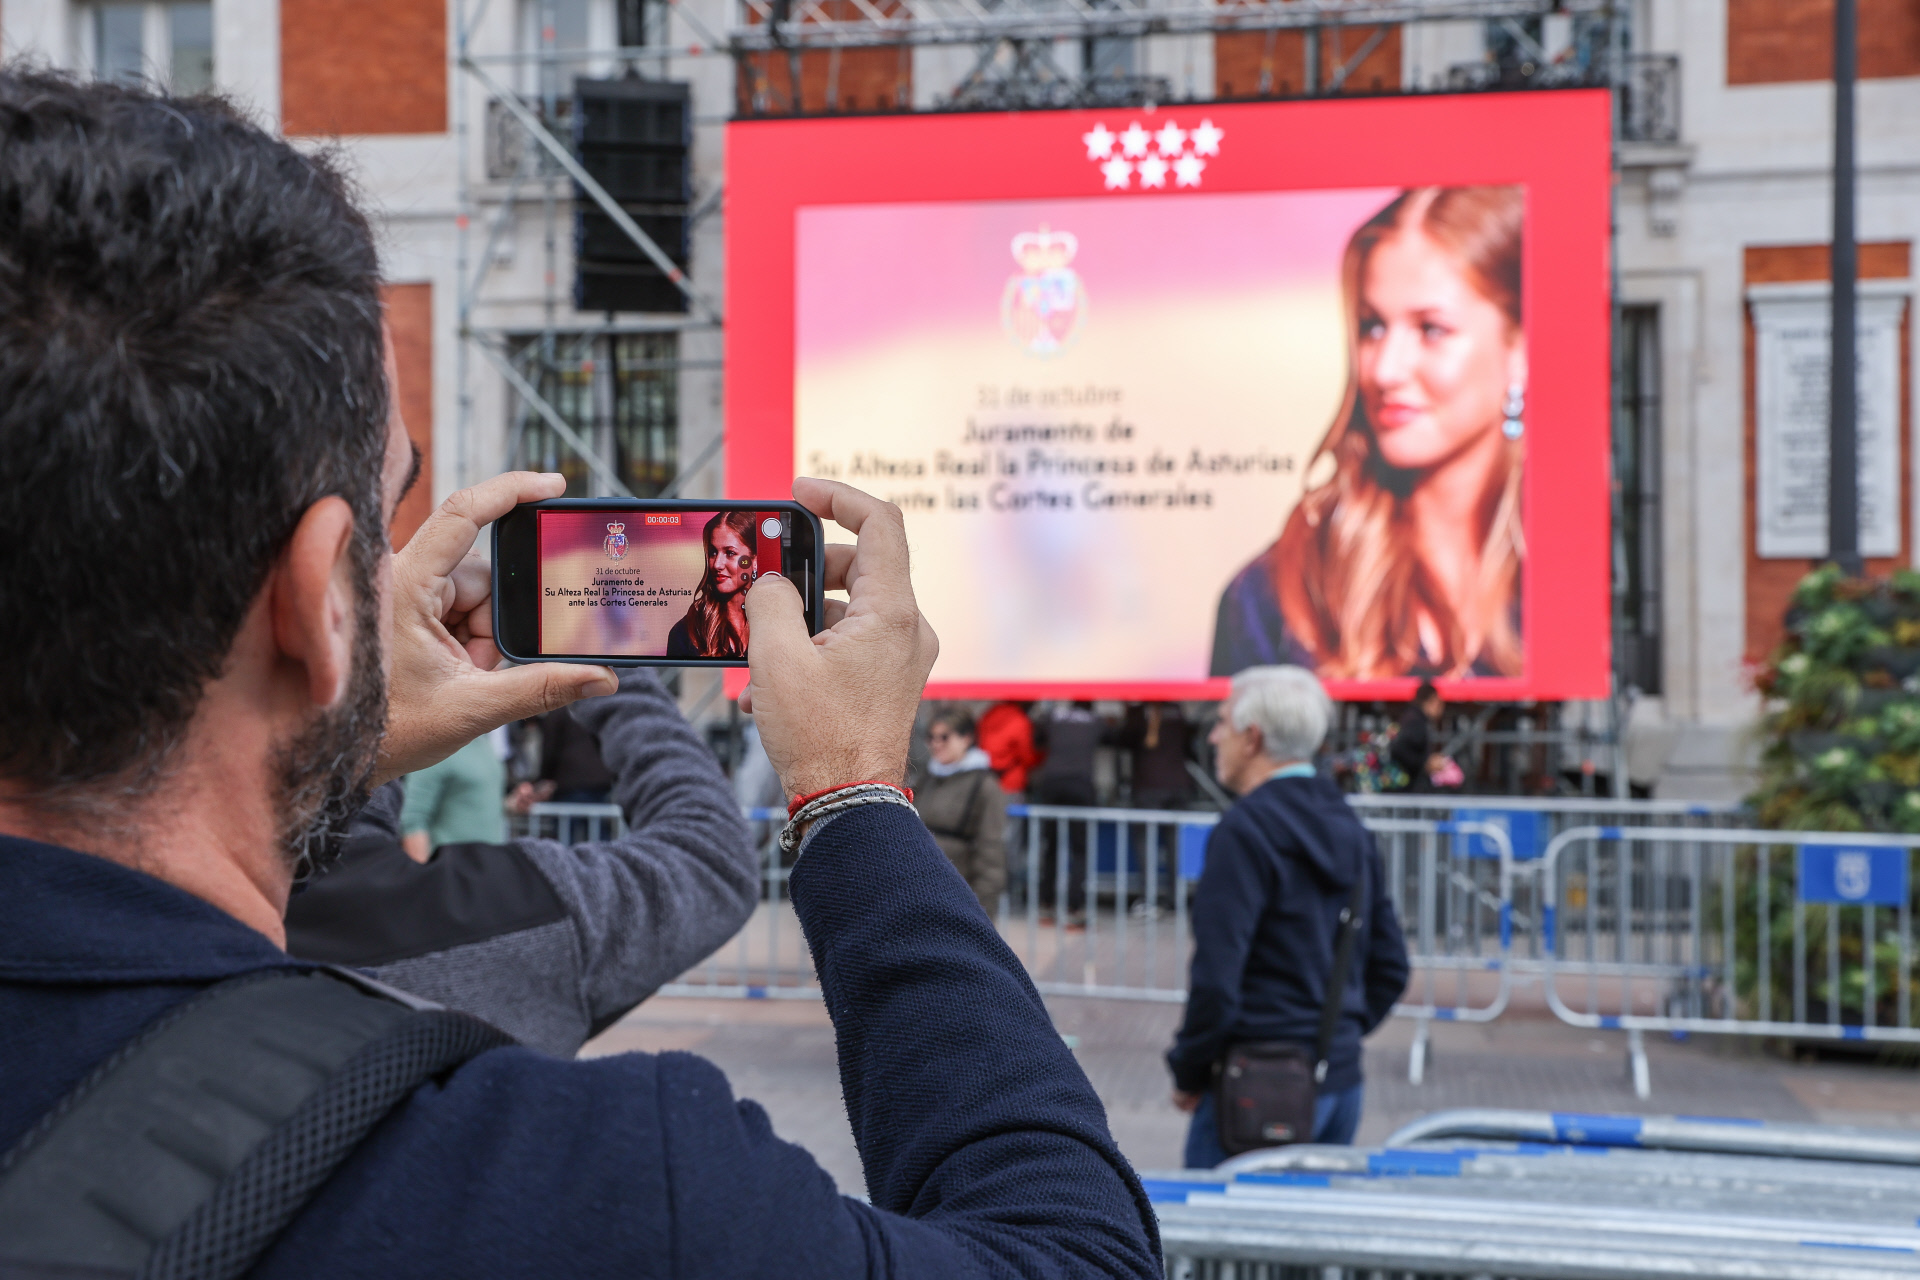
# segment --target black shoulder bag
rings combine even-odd
[[[1244,1042],[1231,1046],[1216,1076],[1216,1114],[1220,1144],[1230,1156],[1257,1149],[1312,1141],[1318,1089],[1323,1082],[1362,923],[1368,857],[1362,851],[1351,898],[1339,917],[1334,959],[1313,1054],[1294,1042]]]
[[[423,1083],[512,1038],[480,1020],[432,1005],[349,971],[328,967],[326,971],[268,970],[224,981],[160,1018],[98,1067],[0,1159],[0,1280],[233,1280],[247,1272],[374,1127]]]

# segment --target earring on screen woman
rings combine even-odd
[[[1507,439],[1517,441],[1523,436],[1525,428],[1523,418],[1525,403],[1524,388],[1523,384],[1516,382],[1509,385],[1503,407],[1503,417],[1502,430]]]

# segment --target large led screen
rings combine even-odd
[[[728,145],[728,489],[735,499],[784,496],[795,473],[840,478],[899,503],[907,520],[920,603],[942,640],[934,695],[1210,697],[1236,669],[1279,661],[1314,667],[1339,697],[1398,697],[1426,677],[1461,699],[1593,697],[1607,692],[1608,108],[1602,93],[1570,92],[1100,111],[757,122],[732,125]]]

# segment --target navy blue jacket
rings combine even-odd
[[[777,1139],[762,1108],[734,1098],[720,1070],[691,1054],[627,1054],[574,1062],[516,1047],[489,1051],[408,1099],[349,1159],[251,1274],[259,1280],[419,1276],[744,1277],[1161,1276],[1155,1222],[1140,1184],[1111,1139],[1102,1107],[1021,968],[911,809],[874,804],[828,820],[812,831],[790,883],[836,1029],[843,1089],[873,1205],[844,1198],[804,1150]],[[9,1148],[92,1068],[149,1022],[206,985],[238,973],[298,964],[239,921],[168,884],[101,859],[30,841],[0,837],[0,1152]]]
[[[1361,1084],[1361,1039],[1387,1015],[1407,984],[1409,966],[1401,928],[1388,892],[1377,844],[1331,781],[1317,776],[1273,779],[1256,788],[1225,814],[1212,833],[1191,911],[1195,946],[1185,1018],[1167,1058],[1178,1089],[1194,1094],[1210,1087],[1212,1067],[1236,1041],[1294,1041],[1311,1048],[1317,1038],[1334,956],[1337,923],[1363,859],[1367,869],[1364,928],[1345,990],[1323,1090],[1339,1091]]]

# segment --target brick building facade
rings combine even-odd
[[[544,190],[480,81],[453,68],[457,0],[219,0],[203,3],[80,4],[72,0],[0,0],[0,52],[109,75],[140,72],[192,88],[203,77],[291,136],[345,148],[380,219],[407,420],[430,460],[433,498],[511,463],[537,465],[558,446],[540,423],[512,419],[504,380],[461,340],[462,326],[509,353],[555,330],[577,335],[547,360],[550,398],[639,483],[697,463],[682,492],[719,493],[720,331],[708,325],[634,321],[615,333],[567,305],[572,243],[567,221],[546,218]],[[1622,400],[1643,431],[1633,459],[1642,542],[1630,548],[1641,637],[1630,771],[1670,795],[1735,795],[1745,732],[1756,709],[1743,666],[1776,638],[1782,601],[1810,560],[1760,555],[1756,529],[1756,310],[1773,298],[1823,289],[1830,197],[1830,0],[1632,0],[1630,48],[1682,108],[1676,132],[1648,131],[1620,142],[1616,216],[1619,301],[1629,309]],[[709,298],[721,297],[721,122],[736,111],[786,110],[796,69],[805,111],[935,107],[975,65],[973,49],[930,47],[757,56],[743,68],[698,46],[725,31],[732,14],[723,0],[686,0],[647,31],[676,52],[643,68],[694,85],[692,275]],[[1364,93],[1442,87],[1507,39],[1494,23],[1457,21],[1327,32],[1313,60],[1295,31],[1058,44],[1056,59],[1102,58],[1163,83],[1174,98],[1297,96],[1315,75],[1321,92]],[[1898,306],[1899,547],[1880,567],[1914,562],[1912,245],[1920,235],[1920,0],[1860,0],[1860,228],[1863,275]],[[564,96],[572,74],[613,74],[622,0],[497,0],[474,11],[469,51],[484,74],[534,100]],[[1528,26],[1526,35],[1549,59],[1577,53],[1581,5]],[[402,514],[403,526],[425,514],[425,497]],[[472,218],[463,259],[460,218]],[[460,202],[462,163],[472,199]]]

